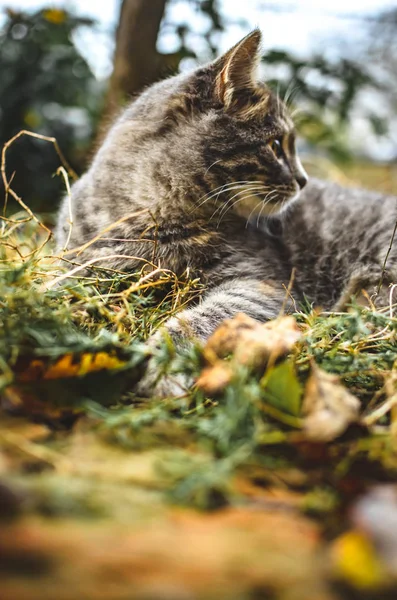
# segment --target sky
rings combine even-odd
[[[384,9],[397,7],[397,0],[313,0],[231,0],[221,0],[223,12],[236,19],[243,18],[247,23],[246,28],[232,26],[220,37],[219,44],[222,51],[231,46],[251,28],[258,26],[262,29],[264,36],[264,50],[271,48],[284,48],[303,55],[313,50],[326,53],[330,57],[343,53],[344,44],[360,43],[360,36],[366,17],[373,15]],[[81,51],[89,61],[98,77],[105,77],[110,73],[113,48],[112,34],[117,22],[120,0],[54,0],[46,2],[42,0],[0,0],[0,10],[5,7],[34,10],[43,6],[64,6],[76,9],[79,14],[97,19],[98,25],[96,32],[82,31],[77,39]],[[199,19],[185,0],[179,0],[171,5],[171,17],[173,21],[194,23],[196,31],[194,42],[200,52],[200,32],[206,28],[205,19]],[[172,35],[164,35],[158,40],[162,50],[172,51],[176,42]]]

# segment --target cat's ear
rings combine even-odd
[[[260,51],[262,35],[259,29],[255,29],[218,60],[216,64],[219,68],[216,80],[216,94],[219,100],[227,107],[232,105],[242,92],[251,91],[255,88],[256,82],[256,73],[260,57]]]

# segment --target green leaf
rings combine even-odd
[[[294,416],[299,416],[303,391],[302,387],[297,377],[292,361],[288,360],[269,369],[261,380],[261,385],[265,391],[265,398],[268,403],[278,409]]]

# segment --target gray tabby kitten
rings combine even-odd
[[[183,74],[153,85],[129,106],[110,130],[88,171],[72,188],[74,224],[70,241],[73,247],[79,247],[97,237],[97,241],[75,256],[79,262],[98,261],[103,266],[130,271],[140,269],[146,259],[180,275],[187,269],[194,275],[199,275],[208,288],[201,302],[168,321],[166,327],[177,344],[184,345],[190,337],[205,340],[224,319],[242,311],[261,322],[276,317],[284,302],[293,270],[295,274],[287,311],[304,298],[325,309],[339,309],[364,287],[372,292],[379,280],[397,214],[396,199],[366,192],[349,190],[317,181],[309,183],[295,150],[295,130],[286,108],[267,86],[256,81],[255,74],[260,55],[261,32],[255,30],[219,59],[188,74]],[[66,198],[60,212],[56,235],[59,247],[63,248],[68,235],[68,202]],[[181,392],[182,383],[163,379],[154,390],[161,395]],[[384,301],[388,282],[396,278],[396,251],[391,251],[384,280]],[[150,392],[156,377],[149,371],[140,391]],[[267,215],[264,228],[258,227],[260,215]]]

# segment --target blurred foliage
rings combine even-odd
[[[92,139],[100,100],[99,86],[89,66],[76,47],[73,38],[74,31],[83,26],[90,27],[94,26],[93,20],[78,18],[63,10],[47,9],[32,13],[24,13],[7,10],[5,23],[0,35],[0,67],[2,83],[0,90],[0,146],[24,128],[45,135],[55,137],[70,163],[80,172],[84,162],[84,157]],[[53,211],[64,187],[60,178],[50,178],[60,164],[52,144],[31,138],[21,138],[7,153],[7,174],[9,179],[16,172],[12,187],[36,210]],[[2,197],[4,188],[0,187]]]
[[[207,18],[207,26],[200,33],[201,39],[206,41],[208,57],[215,57],[218,51],[217,36],[225,30],[226,25],[237,23],[247,27],[247,23],[241,23],[237,22],[228,14],[227,21],[221,10],[219,0],[187,0],[187,3],[191,5],[196,12]],[[184,21],[176,23],[169,19],[167,13],[161,28],[161,33],[173,33],[178,37],[180,45],[178,52],[181,58],[190,57],[199,58],[197,51],[192,46],[192,40],[191,36],[192,30],[191,23]],[[169,5],[181,3],[181,0],[168,0]]]
[[[308,150],[316,149],[333,160],[339,162],[346,162],[353,158],[351,146],[349,142],[349,125],[360,94],[365,90],[376,90],[381,85],[368,70],[364,61],[359,62],[347,59],[331,61],[320,55],[299,58],[286,50],[270,50],[263,56],[264,76],[269,85],[288,101],[293,111],[295,106],[299,106],[295,119],[301,135],[307,143]],[[187,0],[196,12],[207,17],[207,24],[200,33],[201,46],[204,39],[207,47],[204,53],[199,55],[192,46],[198,42],[192,35],[191,23],[184,21],[175,24],[165,17],[161,32],[175,34],[179,39],[180,47],[175,54],[180,61],[188,57],[192,57],[200,61],[215,57],[218,52],[219,34],[231,25],[237,25],[246,31],[249,27],[247,22],[235,20],[230,13],[225,14],[219,0]],[[365,115],[369,122],[374,133],[380,136],[387,134],[387,122],[375,110]],[[387,21],[389,34],[395,32],[388,15],[380,22]],[[169,0],[169,3],[181,3],[181,0]]]
[[[382,83],[382,99],[380,103],[380,109],[376,106],[376,115],[371,116],[375,127],[385,130],[385,120],[390,121],[386,115],[397,115],[397,8],[393,8],[380,13],[377,19],[371,23],[369,30],[369,43],[362,49],[363,61],[367,60],[371,61],[374,69],[376,69],[377,79]],[[388,122],[387,122],[386,129],[393,129]]]
[[[20,131],[25,129],[56,138],[72,167],[79,173],[84,170],[103,104],[104,86],[98,82],[74,42],[74,35],[80,27],[95,27],[93,20],[77,17],[65,10],[48,8],[32,13],[24,13],[7,10],[4,26],[0,34],[0,67],[2,75],[2,85],[0,89],[0,146]],[[316,148],[316,154],[345,163],[352,157],[351,140],[351,123],[363,92],[379,89],[379,84],[364,62],[354,62],[346,58],[333,62],[320,55],[301,59],[287,51],[271,50],[263,56],[264,77],[289,104],[308,151]],[[249,24],[234,20],[231,14],[226,14],[219,0],[168,0],[166,13],[158,37],[169,34],[176,36],[177,48],[170,54],[159,52],[166,75],[176,73],[185,59],[198,63],[213,58],[219,50],[219,36],[226,27],[237,25],[246,30]],[[52,144],[24,136],[7,151],[7,177],[12,178],[15,191],[36,211],[55,212],[65,184],[60,177],[52,177],[60,163]],[[388,132],[388,121],[376,108],[364,114],[375,135],[382,136]],[[189,3],[200,20],[199,33],[184,16],[179,20],[168,8]],[[379,19],[378,27],[387,22],[387,32],[394,31],[391,21]],[[0,199],[4,191],[0,182]]]
[[[348,126],[359,95],[365,89],[376,88],[377,83],[364,66],[347,59],[343,59],[333,63],[318,54],[305,60],[296,58],[286,51],[273,50],[264,55],[263,60],[266,66],[281,68],[285,76],[268,82],[290,106],[299,106],[294,119],[302,135],[312,149],[316,148],[336,161],[347,161],[352,157],[348,137]],[[374,131],[380,135],[385,132],[385,124],[372,113],[369,118]]]
[[[378,55],[378,58],[384,61],[391,68],[393,68],[395,73],[397,66],[397,42],[396,38],[397,22],[397,8],[390,8],[380,13],[377,19],[375,19],[371,25],[371,42],[369,50],[373,55]]]

